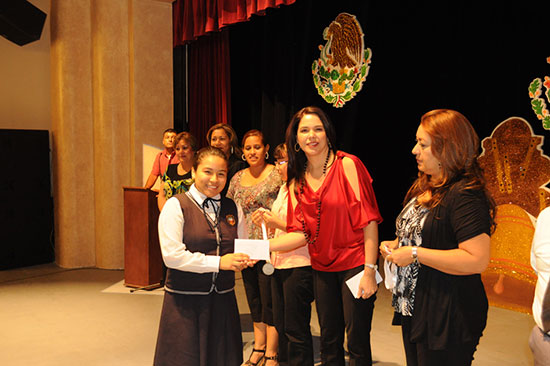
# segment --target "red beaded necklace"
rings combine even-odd
[[[320,197],[317,203],[317,207],[316,230],[315,235],[313,238],[307,233],[303,208],[301,206],[301,197],[298,201],[299,206],[300,204],[303,219],[297,219],[301,222],[304,234],[305,235],[307,244],[314,244],[318,237],[320,228],[321,212],[321,206],[322,202]],[[306,161],[304,171],[304,176],[301,181],[300,188],[300,195],[303,196],[305,183],[305,173],[307,169],[307,159]],[[325,161],[323,167],[323,171],[322,175],[325,176],[328,164],[330,157],[330,150],[329,150]]]

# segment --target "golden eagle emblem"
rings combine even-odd
[[[314,83],[320,95],[329,103],[338,108],[343,106],[346,102],[350,100],[360,91],[369,71],[372,53],[370,49],[364,47],[364,35],[361,27],[355,16],[347,13],[340,13],[323,32],[323,38],[328,42],[323,46],[319,46],[320,51],[320,58],[313,62],[312,69]]]

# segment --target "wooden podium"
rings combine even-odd
[[[161,286],[163,274],[163,266],[157,230],[159,213],[156,197],[157,193],[148,189],[137,187],[123,187],[124,195],[124,285],[130,287],[151,289]]]

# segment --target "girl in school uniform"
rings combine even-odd
[[[194,183],[186,193],[176,195],[167,201],[159,217],[159,236],[163,259],[167,267],[165,294],[154,361],[154,366],[239,366],[242,362],[242,340],[238,308],[234,292],[235,272],[254,264],[246,254],[234,253],[234,238],[247,238],[246,227],[241,208],[230,199],[220,195],[227,178],[227,158],[221,150],[207,146],[199,151],[192,169]]]

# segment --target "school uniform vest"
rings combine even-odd
[[[218,229],[220,236],[220,243],[217,242],[216,234],[208,223],[202,210],[188,193],[173,196],[179,200],[184,217],[183,241],[190,252],[199,252],[209,255],[221,256],[234,252],[234,239],[237,238],[238,216],[237,207],[231,199],[225,197],[221,197]],[[233,271],[222,270],[218,272],[198,273],[167,268],[165,290],[171,292],[185,294],[205,295],[212,292],[223,293],[232,291],[234,287],[235,276]]]

